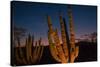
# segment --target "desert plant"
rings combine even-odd
[[[70,62],[73,63],[75,59],[78,55],[79,51],[79,46],[75,46],[75,37],[73,23],[72,14],[70,6],[67,8],[69,8],[68,12],[69,20],[69,25],[70,29],[69,27],[70,31],[69,29],[70,33],[70,39],[69,41],[68,33],[67,33],[65,20],[60,14],[59,20],[60,18],[60,23],[61,31],[62,45],[60,42],[57,29],[55,30],[53,29],[51,21],[50,16],[47,16],[49,30],[48,33],[48,39],[50,48],[51,54],[55,60],[62,63],[66,63]]]
[[[33,46],[34,45],[34,37],[31,36],[31,35],[28,35],[28,38],[26,38],[26,43],[25,43],[25,47],[24,48],[25,48],[25,51],[22,50],[22,47],[19,46],[19,47],[16,48],[16,50],[15,50],[15,58],[16,58],[16,63],[18,63],[18,64],[34,64],[40,61],[41,57],[42,57],[43,49],[45,48],[42,46],[42,39],[41,38],[39,40],[35,42],[35,46]],[[18,40],[18,44],[22,45],[20,43],[20,40]],[[25,52],[25,51],[27,51]]]

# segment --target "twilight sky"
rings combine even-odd
[[[63,17],[64,17],[66,21],[67,27],[69,27],[68,22],[69,24],[68,18],[67,9],[68,11],[67,6],[66,4],[53,4],[39,3],[23,2],[13,1],[12,4],[12,12],[13,10],[12,16],[12,20],[15,26],[17,27],[21,27],[26,29],[27,31],[27,33],[34,34],[35,40],[38,40],[41,36],[43,40],[43,42],[46,46],[48,44],[47,39],[48,41],[47,36],[48,27],[46,15],[49,15],[51,17],[52,23],[54,28],[58,28],[59,30],[59,37],[60,35],[60,28],[59,21],[60,23],[59,18],[59,13],[60,11]],[[72,10],[74,23],[75,33],[76,38],[80,38],[80,36],[86,34],[94,32],[97,32],[97,7],[95,6],[86,6],[72,5]]]

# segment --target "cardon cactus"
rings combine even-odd
[[[79,51],[79,46],[75,46],[75,37],[73,24],[72,15],[71,9],[69,7],[68,13],[70,14],[68,14],[70,22],[69,20],[69,25],[70,29],[69,27],[70,31],[70,41],[68,35],[66,28],[66,27],[65,23],[66,25],[65,20],[60,14],[59,20],[60,18],[60,23],[61,31],[62,45],[60,42],[57,29],[55,30],[53,29],[51,21],[50,16],[47,16],[48,24],[49,29],[48,34],[49,47],[50,47],[51,54],[53,57],[57,62],[66,63],[70,62],[73,63],[75,59],[78,55]]]
[[[26,40],[25,47],[22,47],[25,48],[24,52],[22,48],[20,45],[20,40],[18,40],[19,48],[18,46],[15,50],[15,54],[16,62],[14,63],[21,64],[34,64],[40,61],[40,59],[41,59],[44,47],[42,46],[43,44],[42,43],[42,39],[41,38],[37,41],[35,42],[35,46],[33,46],[34,44],[34,37],[33,37],[29,35],[27,39],[26,37]],[[26,51],[26,52],[25,53],[25,51]]]

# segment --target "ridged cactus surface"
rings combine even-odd
[[[75,36],[74,27],[72,13],[71,7],[69,5],[68,10],[69,24],[69,31],[70,33],[68,37],[68,31],[67,33],[65,19],[60,15],[59,17],[60,21],[61,35],[62,43],[60,43],[60,38],[59,40],[60,37],[58,35],[58,30],[57,29],[53,29],[52,22],[50,16],[47,16],[48,25],[49,29],[48,34],[48,40],[50,48],[51,54],[56,61],[63,63],[68,63],[68,62],[72,63],[76,60],[74,59],[77,58],[79,51],[79,46],[76,46],[75,43]],[[70,39],[69,37],[70,35]]]

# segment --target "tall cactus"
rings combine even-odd
[[[70,39],[69,41],[68,33],[66,29],[66,25],[65,20],[60,14],[59,20],[60,18],[60,22],[61,32],[62,44],[60,44],[60,42],[59,37],[57,33],[58,33],[56,28],[56,30],[53,29],[51,21],[50,16],[47,16],[48,25],[49,29],[48,34],[48,39],[50,48],[51,54],[55,60],[62,63],[65,63],[72,62],[70,63],[74,62],[75,58],[78,56],[79,50],[79,46],[75,46],[75,35],[74,31],[73,22],[71,10],[69,7],[68,11],[69,21],[69,25],[70,29],[69,27],[70,31],[69,29],[70,33]]]

